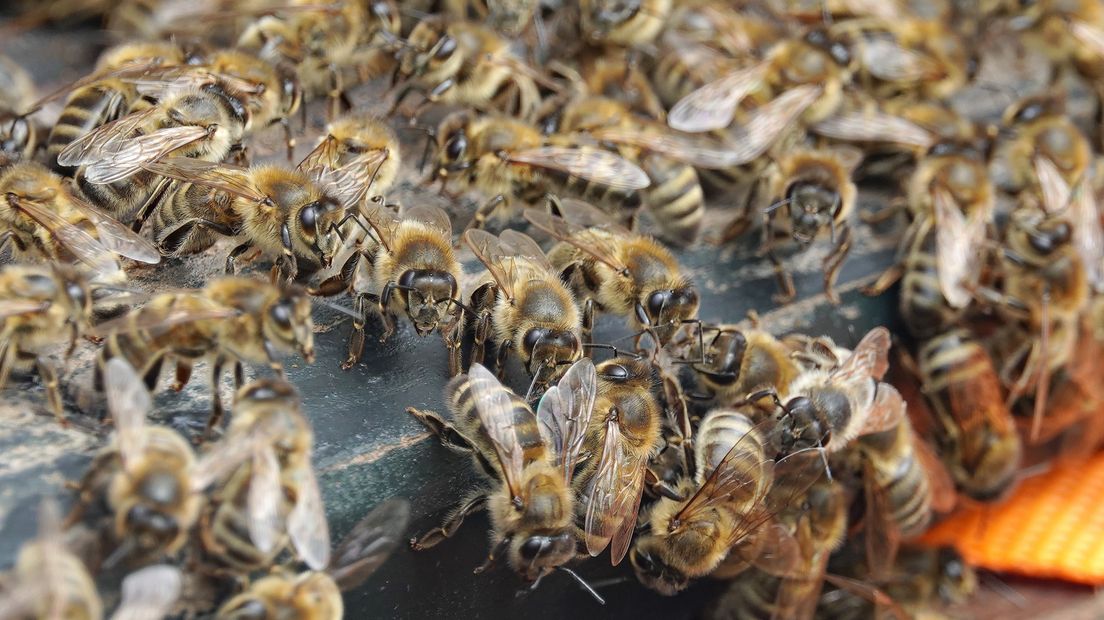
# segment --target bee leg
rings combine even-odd
[[[15,361],[16,351],[15,346],[8,341],[0,352],[0,387],[6,386],[10,377],[11,371]]]
[[[505,375],[506,364],[512,345],[512,340],[504,340],[499,346],[496,357],[496,375],[500,381],[503,379]]]
[[[588,297],[584,303],[582,322],[582,343],[589,344],[593,342],[592,334],[594,323],[594,303],[593,299]]]
[[[465,231],[469,229],[482,229],[487,220],[491,218],[496,210],[507,204],[506,198],[502,193],[492,198],[477,209],[471,221],[466,228]]]
[[[497,289],[493,283],[488,283],[481,286],[471,294],[471,306],[477,312],[470,363],[483,363],[485,356],[485,348],[486,342],[490,336],[493,307],[497,294]]]
[[[168,178],[162,178],[158,183],[153,191],[137,212],[131,229],[136,233],[141,231],[145,222],[152,213],[161,200],[172,180]]]
[[[35,362],[37,371],[40,376],[46,391],[48,401],[51,411],[63,426],[68,426],[68,422],[65,417],[62,405],[62,401],[57,374],[55,370],[51,365],[41,358],[36,358]]]
[[[888,221],[897,215],[907,210],[907,200],[897,197],[889,202],[885,207],[872,211],[860,211],[859,216],[862,222],[869,225],[877,225]]]
[[[175,380],[171,387],[176,392],[180,392],[186,386],[190,379],[193,367],[191,361],[177,358],[175,370]]]
[[[428,430],[436,436],[443,446],[456,451],[466,453],[474,452],[475,448],[471,441],[452,425],[435,412],[427,410],[422,410],[409,406],[405,411],[412,416]]]
[[[352,320],[352,324],[353,330],[350,336],[346,358],[341,365],[342,370],[347,370],[351,368],[361,359],[365,340],[365,304],[363,295],[357,295],[354,299],[353,313],[358,317]]]
[[[294,158],[294,153],[297,143],[292,131],[290,119],[283,117],[278,122],[283,128],[287,162],[291,162]],[[243,146],[241,150],[241,156],[244,161],[244,165],[248,165],[248,156],[247,147]],[[304,129],[306,123],[304,116]],[[307,108],[303,106],[304,111]]]
[[[379,340],[381,342],[385,342],[395,331],[396,327],[395,322],[389,308],[392,294],[397,285],[393,282],[388,282],[383,288],[379,297],[378,304],[378,309],[384,325],[384,331]]]
[[[443,326],[440,330],[442,338],[448,352],[449,374],[450,378],[459,374],[461,363],[461,350],[464,320],[464,313],[462,309],[453,320]]]
[[[233,371],[235,388],[239,390],[244,383],[244,371],[242,363],[239,361],[235,361]],[[282,365],[280,371],[282,376]]]
[[[878,296],[882,294],[887,290],[903,276],[905,269],[899,261],[887,269],[871,284],[860,289],[863,294],[869,296]]]
[[[487,498],[486,493],[481,493],[468,499],[439,526],[417,537],[411,539],[410,544],[412,549],[419,551],[433,547],[456,533],[466,517],[486,508]]]
[[[784,264],[772,247],[768,247],[766,254],[774,266],[775,272],[777,278],[780,292],[773,297],[777,303],[787,303],[793,300],[796,294],[796,290],[794,284],[792,274],[785,268]]]
[[[834,288],[839,272],[852,244],[851,239],[851,228],[845,224],[840,227],[840,238],[832,253],[829,257],[826,266],[824,277],[824,287],[825,293],[830,302],[835,305],[840,304],[840,299]]]
[[[233,275],[237,275],[238,271],[238,261],[240,257],[253,247],[250,242],[245,242],[234,248],[228,255],[225,264],[225,273]]]
[[[223,373],[223,369],[226,359],[220,355],[216,359],[212,365],[211,379],[212,403],[212,409],[206,424],[205,434],[209,435],[219,424],[224,414],[224,410],[221,399],[221,377]]]
[[[657,476],[655,472],[648,467],[645,471],[645,480],[646,488],[650,495],[654,497],[665,497],[677,501],[684,501],[686,497]]]

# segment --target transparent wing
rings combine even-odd
[[[154,245],[119,222],[111,216],[74,196],[68,197],[93,223],[96,228],[101,244],[112,252],[130,259],[149,264],[158,264],[161,259],[160,253]]]
[[[152,328],[166,328],[198,321],[237,317],[242,313],[237,309],[218,307],[210,307],[201,309],[177,309],[164,314],[137,311],[137,314],[128,314],[96,325],[91,331],[93,336],[104,337],[118,333],[132,332]]]
[[[145,567],[128,575],[122,582],[120,605],[112,616],[112,620],[149,620],[167,616],[179,598],[183,589],[183,575],[178,567],[163,564]]]
[[[845,383],[863,382],[870,379],[880,380],[885,374],[888,369],[888,353],[892,343],[890,333],[886,328],[879,326],[870,330],[855,347],[851,355],[831,374],[831,378],[834,382]]]
[[[546,232],[554,238],[568,243],[578,248],[618,272],[626,269],[612,247],[590,232],[588,228],[573,224],[564,219],[543,211],[535,209],[526,209],[523,216],[536,227]]]
[[[1033,162],[1043,201],[1043,208],[1049,214],[1057,214],[1065,210],[1071,198],[1071,189],[1063,176],[1054,163],[1048,157],[1036,156]]]
[[[98,162],[109,156],[119,148],[118,144],[132,138],[142,125],[150,120],[159,111],[154,107],[138,112],[134,112],[100,126],[71,142],[58,156],[58,163],[63,166],[79,166]]]
[[[986,223],[982,216],[974,213],[968,220],[949,192],[940,187],[935,187],[932,196],[934,211],[936,239],[936,268],[941,291],[952,308],[964,308],[972,300],[972,287],[980,270],[981,249],[985,238]]]
[[[510,229],[502,231],[499,236],[502,251],[508,256],[516,258],[522,258],[536,265],[552,271],[553,267],[540,246],[529,236],[515,230]]]
[[[824,136],[841,140],[867,142],[886,142],[925,149],[931,146],[934,138],[927,130],[905,119],[879,111],[874,110],[867,112],[845,112],[827,118],[810,126],[813,132]]]
[[[298,479],[298,497],[288,517],[287,526],[289,536],[300,558],[313,570],[323,570],[328,566],[331,552],[329,530],[321,494],[313,469],[307,465],[294,472]]]
[[[1084,264],[1088,280],[1095,290],[1099,291],[1104,285],[1104,236],[1096,203],[1089,179],[1084,177],[1078,184],[1071,199],[1068,217],[1073,227],[1073,241]]]
[[[222,440],[211,446],[198,457],[191,473],[192,492],[201,492],[216,481],[222,479],[243,463],[253,455],[253,446],[252,441],[261,441],[265,439],[258,437],[245,442]]]
[[[259,191],[251,181],[247,170],[230,165],[180,157],[171,157],[145,164],[144,168],[156,174],[175,179],[204,185],[258,202],[268,201],[268,197]]]
[[[927,479],[931,495],[931,509],[935,512],[945,514],[953,510],[957,500],[957,496],[954,481],[933,447],[916,434],[912,433],[912,445],[918,462],[924,471]]]
[[[671,109],[667,116],[668,125],[674,129],[691,133],[705,132],[727,127],[731,122],[740,102],[761,83],[769,66],[769,62],[763,62],[756,65],[733,72],[692,92],[677,102]]]
[[[47,302],[17,299],[9,299],[7,300],[0,300],[0,319],[26,314],[41,312],[49,308],[51,304]]]
[[[1084,46],[1094,51],[1097,57],[1104,57],[1104,28],[1081,20],[1069,20],[1068,25],[1071,34],[1079,40]]]
[[[338,161],[338,150],[339,142],[331,135],[326,135],[319,143],[316,147],[303,158],[297,166],[297,170],[311,175],[312,171],[330,169],[337,167]]]
[[[906,403],[896,388],[887,383],[879,382],[876,387],[876,393],[873,401],[864,419],[863,424],[858,434],[863,435],[885,431],[897,425],[906,417],[907,411]]]
[[[751,504],[763,496],[773,479],[773,461],[760,459],[761,452],[758,448],[748,449],[744,442],[759,443],[760,427],[756,427],[740,437],[707,476],[695,494],[675,517],[683,523],[692,520],[696,514],[721,502],[732,502],[744,504]],[[704,473],[702,465],[705,459],[699,458],[698,473]],[[701,451],[696,456],[702,457]]]
[[[146,417],[152,409],[152,399],[145,385],[133,367],[123,359],[116,357],[107,361],[104,371],[104,385],[108,408],[116,427],[119,455],[125,465],[138,461],[142,458],[146,443]]]
[[[328,571],[342,591],[347,591],[357,587],[372,575],[404,540],[403,535],[410,519],[410,506],[407,501],[399,499],[390,499],[376,507],[365,517],[353,527],[349,534],[339,543],[334,554],[333,567]]]
[[[78,260],[99,276],[108,277],[119,273],[121,269],[113,255],[100,241],[84,230],[69,221],[49,207],[35,202],[9,197],[8,202],[17,209],[25,213],[52,234],[58,242],[62,245]]]
[[[448,214],[444,210],[439,207],[428,205],[418,205],[403,209],[402,215],[403,219],[421,222],[439,230],[451,239],[452,227]]]
[[[141,170],[144,164],[158,160],[178,149],[208,136],[209,132],[207,128],[196,126],[180,126],[161,129],[114,143],[111,149],[106,149],[101,159],[85,165],[84,179],[93,184],[108,184],[123,180]]]
[[[480,229],[470,229],[464,233],[463,238],[476,256],[484,265],[507,297],[512,299],[514,295],[514,289],[517,272],[513,257],[504,252],[503,247],[498,237]]]
[[[379,168],[391,156],[384,150],[375,150],[364,153],[338,167],[324,166],[306,168],[305,171],[313,180],[348,207],[354,207],[360,204],[368,194]]]
[[[824,574],[824,580],[836,587],[863,598],[875,604],[879,610],[889,611],[896,620],[908,620],[914,617],[890,596],[880,589],[868,583],[859,580],[832,574]],[[877,618],[885,618],[884,614],[878,614]]]
[[[491,372],[479,364],[473,364],[468,373],[468,380],[479,418],[482,426],[487,433],[494,447],[500,463],[505,482],[513,497],[519,496],[520,489],[519,484],[524,466],[523,457],[523,450],[514,426],[513,403],[508,391]]]
[[[920,53],[903,47],[888,38],[875,38],[865,40],[860,47],[861,51],[861,62],[873,76],[886,81],[897,82],[918,82],[936,74],[938,67],[927,57]]]
[[[376,233],[381,242],[390,252],[394,247],[396,234],[402,222],[402,218],[393,211],[381,204],[375,204],[364,208],[363,214],[368,223]]]
[[[820,97],[822,90],[820,86],[804,85],[787,91],[754,111],[747,122],[742,126],[733,128],[732,134],[728,139],[732,144],[732,151],[730,155],[730,165],[738,165],[750,162],[763,155],[775,142],[786,129]]]
[[[606,425],[606,433],[601,456],[592,481],[590,493],[588,497],[584,528],[587,549],[591,556],[597,556],[616,539],[616,543],[611,551],[611,563],[618,565],[627,551],[636,522],[643,485],[644,463],[639,459],[634,458],[623,449],[619,423],[611,416]]]
[[[628,235],[632,232],[615,221],[611,215],[589,203],[580,200],[563,197],[555,197],[554,201],[555,209],[558,210],[563,219],[575,226],[586,228],[600,228],[616,234]]]
[[[506,160],[510,163],[524,164],[556,171],[593,182],[602,184],[614,189],[627,190],[643,189],[650,185],[650,180],[645,172],[636,165],[613,153],[596,148],[577,148],[554,146],[544,146],[531,149],[509,153]]]
[[[867,561],[871,576],[878,580],[891,576],[900,540],[900,534],[892,518],[892,508],[886,495],[887,490],[879,484],[874,466],[869,461],[863,460],[863,481],[865,498],[864,541],[866,547]]]
[[[735,157],[731,148],[710,137],[695,135],[681,135],[671,132],[660,132],[638,128],[611,127],[592,130],[587,133],[593,138],[603,141],[634,146],[665,155],[671,158],[700,168],[720,169],[732,166]]]
[[[280,466],[275,452],[271,445],[257,442],[253,448],[252,468],[247,497],[249,519],[248,524],[251,539],[258,549],[264,553],[271,551],[275,546],[280,534],[280,507],[284,496],[280,478]]]
[[[590,358],[583,358],[572,364],[554,387],[548,389],[542,397],[536,412],[539,430],[543,441],[551,451],[555,465],[560,468],[565,482],[570,483],[581,452],[593,412],[597,388],[597,377],[595,368]]]

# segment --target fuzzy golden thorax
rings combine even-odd
[[[391,296],[391,311],[408,316],[419,335],[425,336],[440,326],[453,312],[453,302],[459,295],[459,276],[462,270],[454,254],[451,241],[441,230],[417,221],[405,221],[395,235],[391,251],[382,249],[378,252],[373,266],[375,290],[381,290],[389,284],[401,286]]]
[[[509,540],[508,562],[526,580],[535,580],[550,570],[574,558],[576,543],[573,529],[574,509],[574,496],[571,488],[565,484],[561,473],[544,461],[537,461],[526,466],[519,482],[518,497],[509,497],[508,487],[503,486],[501,491],[490,496],[488,509],[492,525],[494,545],[505,538]]]
[[[509,342],[529,373],[546,381],[552,381],[566,371],[568,364],[578,359],[582,354],[581,337],[581,316],[573,295],[553,273],[544,269],[523,267],[516,281],[513,300],[500,292],[495,303],[493,318],[498,343]]]
[[[790,384],[801,370],[790,356],[789,349],[769,333],[754,329],[722,328],[714,337],[706,331],[707,345],[704,364],[695,367],[702,384],[716,395],[719,405],[731,405],[746,398],[750,392],[770,386],[775,388],[783,398],[788,392]]]

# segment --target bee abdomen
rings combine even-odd
[[[66,172],[71,172],[72,168],[63,168],[57,164],[57,155],[76,139],[94,129],[116,118],[122,111],[122,94],[104,85],[90,85],[72,93],[67,101],[60,117],[50,132],[47,141],[47,150],[50,164],[56,169]]]
[[[934,252],[934,231],[930,231],[914,246],[905,261],[905,273],[901,282],[901,312],[905,319],[905,324],[915,337],[922,338],[944,330],[957,319],[959,313],[948,304],[939,284],[938,269]]]
[[[468,378],[463,375],[452,380],[446,388],[449,409],[458,426],[472,438],[481,443],[484,450],[490,449],[489,454],[493,454],[489,436],[480,421]],[[508,394],[511,404],[509,418],[523,451],[525,464],[545,457],[546,449],[540,434],[535,414],[525,401],[514,393],[504,390]]]
[[[697,473],[702,480],[732,451],[732,458],[733,467],[746,471],[746,479],[760,481],[760,485],[747,485],[751,493],[754,487],[765,484],[763,465],[766,460],[766,452],[764,440],[757,430],[753,421],[745,415],[734,409],[714,409],[702,421],[696,441]],[[738,502],[745,498],[732,498]]]
[[[648,207],[664,234],[680,244],[690,244],[695,240],[700,229],[705,208],[703,191],[696,170],[691,166],[660,157],[646,157],[642,163],[645,170],[653,184],[645,190]]]

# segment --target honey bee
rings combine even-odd
[[[1059,71],[1071,68],[1096,87],[1098,99],[1101,93],[1101,80],[1104,76],[1099,63],[1104,54],[1104,12],[1099,5],[1091,0],[1044,0],[1037,2],[1011,2],[1003,3],[1013,6],[1013,28],[1023,33],[1025,40],[1046,55]]]
[[[579,4],[581,34],[587,42],[597,45],[612,45],[622,47],[639,47],[652,43],[662,30],[674,4],[671,0],[581,0]]]
[[[0,225],[17,261],[80,263],[90,271],[95,282],[119,282],[126,277],[114,256],[127,257],[144,263],[157,264],[161,255],[155,247],[108,215],[91,206],[76,196],[59,176],[40,164],[28,161],[11,166],[0,174]]]
[[[282,364],[278,358],[282,352],[297,352],[310,364],[314,358],[313,329],[310,301],[303,290],[297,287],[281,287],[257,280],[239,277],[222,277],[210,281],[202,290],[164,293],[156,296],[144,306],[96,327],[96,332],[107,338],[97,360],[97,368],[101,376],[106,363],[115,357],[126,360],[141,373],[148,388],[154,390],[166,357],[175,363],[176,371],[173,389],[179,391],[189,382],[193,363],[205,358],[212,361],[212,413],[207,426],[214,429],[223,413],[219,388],[222,372],[226,364],[232,364],[237,388],[243,383],[242,362],[265,363],[282,374]]]
[[[730,406],[744,399],[750,394],[767,386],[774,386],[782,397],[788,394],[789,386],[802,369],[791,355],[791,348],[768,332],[755,328],[748,328],[738,325],[702,326],[703,333],[715,332],[711,338],[706,338],[702,362],[691,365],[701,383],[719,405]]]
[[[486,27],[476,23],[450,19],[444,16],[433,16],[419,21],[407,38],[407,43],[400,55],[396,78],[402,80],[396,87],[396,94],[392,105],[397,108],[408,93],[415,89],[425,93],[426,102],[453,105],[473,106],[480,109],[495,109],[523,118],[531,115],[541,101],[537,82],[544,79],[511,50],[511,42]]]
[[[1065,113],[1064,101],[1054,96],[1042,95],[1026,98],[1012,105],[1004,112],[1003,123],[1012,130],[1012,137],[1002,148],[1011,176],[1009,190],[1020,194],[1021,199],[1030,201],[1051,212],[1062,211],[1069,201],[1069,192],[1088,179],[1093,160],[1093,150],[1090,142]]]
[[[350,340],[349,353],[342,367],[349,368],[359,360],[363,349],[365,305],[369,297],[375,297],[385,326],[381,340],[388,338],[395,330],[394,315],[406,315],[420,336],[426,336],[436,330],[441,334],[449,353],[450,376],[457,375],[460,365],[460,348],[463,326],[463,308],[459,301],[461,267],[453,252],[451,225],[447,214],[437,207],[415,207],[405,210],[400,217],[378,206],[367,211],[365,217],[380,241],[375,250],[361,255],[353,276],[354,310],[361,318],[354,321],[354,333]]]
[[[69,341],[68,356],[75,347],[78,336],[87,331],[92,311],[92,292],[87,278],[76,269],[58,262],[49,266],[9,265],[0,271],[0,314],[5,344],[0,362],[0,386],[5,385],[12,370],[28,370],[33,367],[43,381],[51,411],[60,421],[64,421],[61,396],[56,369],[46,360],[45,354],[50,347]]]
[[[766,571],[754,568],[739,575],[709,612],[708,617],[716,619],[739,618],[811,618],[816,607],[822,585],[827,577],[826,572],[829,556],[843,542],[847,525],[847,507],[844,493],[838,484],[823,480],[812,485],[801,499],[785,513],[786,520],[791,522],[797,547],[797,568],[789,575],[774,575]]]
[[[68,519],[69,523],[77,522],[88,508],[101,502],[110,518],[112,536],[117,547],[104,563],[110,566],[125,558],[135,562],[175,555],[186,542],[204,501],[202,492],[227,471],[249,456],[250,446],[222,444],[213,447],[197,459],[189,443],[173,429],[146,425],[146,418],[152,407],[152,398],[135,369],[122,359],[110,359],[104,365],[103,378],[109,411],[116,429],[112,443],[96,456],[80,483],[78,501]]]
[[[24,112],[32,107],[35,94],[35,88],[30,76],[24,69],[8,57],[0,55],[0,169],[29,157],[36,149],[38,137],[38,128],[25,117]]]
[[[1022,444],[1011,414],[1003,399],[1001,383],[988,353],[975,338],[964,329],[955,329],[925,341],[920,349],[918,363],[923,389],[937,416],[939,454],[958,488],[969,497],[982,501],[992,500],[1002,495],[1014,482],[1022,457]]]
[[[611,561],[615,566],[620,563],[629,549],[637,523],[637,516],[645,483],[645,474],[650,458],[659,452],[662,441],[662,411],[653,391],[653,370],[651,364],[645,360],[622,356],[608,360],[596,366],[598,380],[594,408],[585,444],[588,453],[599,455],[595,466],[584,465],[584,471],[579,473],[580,498],[585,498],[584,539],[589,555],[598,556],[609,546]]]
[[[167,97],[155,105],[100,126],[68,144],[58,155],[59,165],[78,168],[75,176],[76,184],[93,204],[108,211],[121,220],[143,219],[171,182],[145,169],[145,165],[167,156],[189,157],[210,161],[220,161],[228,155],[233,145],[240,143],[248,120],[238,103],[220,87],[212,84],[198,90],[189,89]]]
[[[223,603],[214,615],[218,620],[277,619],[292,613],[295,617],[316,620],[339,620],[344,617],[344,606],[341,592],[356,588],[370,577],[398,546],[410,516],[410,505],[402,500],[389,500],[377,506],[355,526],[333,553],[336,564],[323,571],[313,570],[296,573],[276,570],[251,583],[246,590]]]
[[[471,22],[485,24],[504,36],[516,36],[521,34],[536,20],[540,3],[536,0],[445,0],[441,3],[447,13],[453,17]]]
[[[576,556],[575,505],[572,478],[588,431],[596,395],[597,374],[589,357],[577,361],[542,399],[536,414],[523,399],[501,385],[490,371],[474,363],[468,373],[452,379],[445,391],[453,421],[447,422],[436,413],[409,408],[408,412],[450,447],[473,454],[477,467],[500,487],[494,491],[483,490],[472,496],[440,527],[410,541],[415,550],[428,549],[454,534],[466,516],[486,508],[491,518],[493,548],[484,568],[504,554],[510,567],[528,581],[536,581]]]
[[[152,216],[154,235],[163,255],[193,254],[210,247],[220,236],[243,237],[243,241],[227,256],[226,269],[229,274],[236,272],[239,258],[249,251],[275,259],[276,275],[289,281],[306,276],[330,265],[341,248],[339,229],[346,215],[345,207],[325,188],[313,182],[306,173],[277,165],[257,165],[247,169],[187,158],[174,157],[147,164],[146,168],[153,173],[184,182],[158,205]]]
[[[781,154],[768,168],[764,183],[770,202],[766,212],[761,251],[769,257],[774,265],[781,291],[775,299],[783,303],[792,300],[796,294],[792,277],[775,251],[776,244],[790,239],[802,249],[806,248],[827,228],[831,234],[833,249],[825,264],[824,283],[825,294],[832,303],[839,304],[840,300],[834,288],[839,272],[852,244],[849,220],[855,206],[856,188],[851,178],[862,157],[860,153],[849,150],[810,150],[798,149]],[[731,222],[722,237],[731,238],[743,232],[750,223],[753,201],[749,200],[743,214]]]
[[[699,296],[692,282],[682,271],[673,255],[654,239],[624,230],[609,221],[609,217],[584,203],[565,203],[554,199],[560,210],[571,220],[532,210],[526,211],[526,219],[562,242],[549,251],[548,260],[571,286],[577,298],[583,299],[582,336],[589,343],[596,309],[628,318],[632,329],[646,331],[655,338],[657,347],[661,347],[671,340],[685,323],[697,323]]]
[[[201,522],[205,525],[199,537],[208,556],[245,573],[269,565],[289,539],[298,557],[314,570],[323,570],[330,562],[330,539],[322,499],[310,461],[313,448],[313,432],[302,410],[299,396],[293,385],[281,380],[258,380],[242,387],[236,395],[233,415],[224,440],[235,445],[253,445],[252,457],[232,474],[227,484],[216,490]]]
[[[764,552],[765,549],[792,548],[793,539],[775,519],[781,507],[800,497],[821,475],[819,450],[803,450],[789,455],[778,463],[767,432],[774,421],[757,424],[740,409],[719,408],[713,410],[703,419],[695,440],[695,476],[682,479],[678,485],[687,499],[678,500],[663,497],[653,504],[648,515],[649,534],[637,537],[630,553],[630,559],[638,579],[646,586],[669,597],[688,587],[689,580],[711,574],[725,563],[735,560],[744,566],[755,565],[776,574],[788,574],[792,569],[792,554]],[[787,488],[786,498],[768,504],[767,497],[774,485]]]
[[[967,83],[975,69],[975,62],[961,37],[947,22],[908,16],[887,20],[870,20],[839,24],[835,30],[851,31],[855,35],[859,69],[855,78],[865,92],[882,101],[900,97],[945,100]]]
[[[783,32],[778,21],[766,14],[740,10],[727,3],[714,0],[694,0],[674,5],[661,37],[680,44],[691,43],[707,46],[730,58],[760,56],[773,43],[783,38]]]
[[[497,366],[500,373],[504,372],[505,362],[511,350],[534,379],[534,387],[542,387],[562,374],[564,367],[582,356],[582,320],[574,295],[560,279],[559,275],[535,241],[523,234],[508,229],[498,237],[481,230],[469,230],[464,236],[464,240],[487,269],[491,279],[472,292],[470,304],[475,315],[475,343],[472,354],[472,362],[482,362],[486,338],[493,338],[498,347]]]
[[[51,500],[42,502],[38,513],[39,535],[20,548],[13,570],[7,575],[0,576],[3,587],[0,591],[0,612],[6,618],[24,618],[97,619],[102,617],[103,606],[94,582],[84,562],[66,547],[57,508]],[[161,617],[168,613],[182,592],[182,574],[177,567],[162,564],[147,566],[128,575],[122,580],[120,601],[112,617],[122,619]]]
[[[56,162],[58,155],[73,141],[98,127],[121,117],[141,98],[138,89],[127,77],[139,77],[158,68],[179,66],[186,61],[184,50],[174,44],[150,42],[120,44],[102,53],[91,76],[72,85],[69,89],[43,98],[33,109],[53,97],[68,92],[62,113],[47,137],[46,145],[49,163],[60,171],[70,174],[75,171]]]
[[[984,257],[983,249],[987,230],[992,221],[995,204],[995,190],[989,174],[987,157],[970,145],[940,142],[923,155],[908,182],[907,197],[912,220],[900,244],[901,262],[886,272],[864,292],[875,295],[883,292],[899,277],[903,278],[900,309],[910,331],[917,337],[927,337],[945,330],[957,322],[973,299],[972,289],[977,287]]]
[[[641,191],[651,183],[643,170],[619,156],[588,144],[562,144],[557,136],[547,137],[530,124],[504,117],[481,116],[464,110],[446,117],[436,131],[438,151],[435,164],[439,177],[445,181],[453,178],[465,187],[474,185],[493,198],[478,209],[469,228],[480,228],[495,211],[516,199],[532,204],[549,193],[588,201],[606,209],[626,212],[628,218],[643,204]]]
[[[906,406],[900,394],[893,386],[880,381],[888,368],[887,354],[891,343],[889,331],[882,327],[876,327],[866,334],[851,353],[837,347],[821,347],[823,363],[808,366],[791,381],[789,388],[789,400],[782,404],[777,388],[769,386],[747,397],[749,401],[755,402],[770,396],[781,409],[776,431],[783,453],[806,447],[823,446],[831,454],[848,448],[856,437],[893,429],[905,415]]]
[[[202,64],[202,69],[221,76],[231,76],[243,86],[239,89],[243,95],[240,99],[248,111],[251,122],[246,130],[254,131],[277,123],[283,126],[287,151],[287,159],[291,159],[295,144],[291,134],[289,119],[301,108],[303,92],[293,69],[282,64],[268,62],[247,51],[238,49],[222,49],[207,55]]]
[[[340,117],[328,125],[326,134],[315,148],[298,164],[298,169],[309,174],[315,182],[329,189],[339,201],[349,209],[358,208],[367,196],[377,201],[389,191],[397,178],[402,160],[398,138],[382,118],[364,112],[351,112]]]

